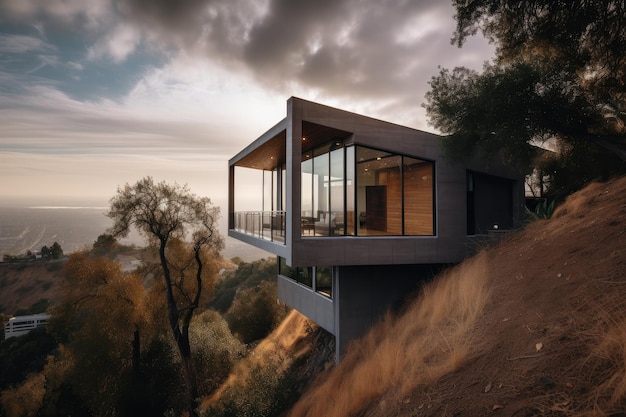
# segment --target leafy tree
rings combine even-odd
[[[74,252],[63,267],[63,279],[60,286],[61,300],[52,308],[50,326],[53,332],[64,345],[64,349],[56,360],[68,362],[71,366],[66,367],[65,379],[72,389],[89,407],[93,415],[108,415],[111,411],[119,408],[120,399],[132,381],[133,374],[138,372],[139,332],[145,322],[143,305],[144,291],[141,277],[123,272],[120,264],[106,258],[89,256],[89,252]]]
[[[244,262],[241,258],[236,257],[230,260],[237,264],[237,269],[225,273],[223,279],[218,283],[215,295],[209,307],[214,309],[222,313],[226,313],[232,304],[236,294],[241,290],[248,288],[252,288],[266,281],[274,282],[278,271],[275,258],[260,259],[249,263]]]
[[[261,339],[268,335],[284,319],[288,312],[288,307],[282,304],[277,303],[277,290],[275,280],[273,281],[265,281],[255,287],[241,290],[236,297],[227,313],[226,318],[233,333],[237,334],[244,343],[248,344]]]
[[[481,74],[464,68],[442,69],[431,81],[431,90],[427,93],[425,107],[431,124],[449,137],[444,144],[450,156],[463,156],[477,149],[491,153],[503,150],[508,162],[515,162],[521,168],[527,167],[537,155],[532,145],[555,140],[561,157],[549,172],[564,170],[578,173],[578,182],[623,171],[626,158],[626,129],[624,124],[626,111],[626,14],[624,1],[588,0],[562,1],[542,0],[521,2],[512,0],[455,0],[457,27],[453,40],[460,47],[469,36],[481,31],[497,47],[494,63],[486,64]]]
[[[190,328],[190,337],[195,347],[194,361],[198,371],[198,377],[202,384],[202,394],[209,394],[219,387],[229,375],[236,362],[246,355],[246,346],[233,335],[225,319],[217,311],[207,310],[198,316]]]
[[[98,236],[96,241],[92,244],[92,253],[99,256],[110,255],[114,253],[119,246],[118,241],[111,235],[105,233]]]
[[[109,232],[114,237],[127,236],[133,226],[151,242],[157,246],[167,303],[168,322],[181,358],[183,375],[186,383],[188,399],[188,410],[191,416],[197,416],[198,398],[199,394],[195,369],[193,364],[189,339],[189,327],[194,313],[201,299],[205,273],[204,269],[211,256],[215,257],[224,244],[218,233],[216,224],[220,209],[213,206],[208,198],[200,198],[190,192],[187,186],[170,185],[163,182],[155,183],[151,177],[146,177],[133,184],[119,188],[116,196],[112,198],[108,215],[114,223]],[[188,239],[191,258],[178,259],[176,255],[183,253],[181,242]]]
[[[51,353],[57,344],[55,340],[51,335],[47,333],[45,328],[38,328],[21,337],[11,338],[0,344],[0,390],[6,389],[9,385],[16,384],[24,380],[28,374],[38,372],[42,370],[45,364],[47,355]]]
[[[51,247],[50,250],[50,254],[53,259],[59,259],[63,257],[63,251],[61,247],[58,242],[55,241]]]

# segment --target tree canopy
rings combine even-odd
[[[215,268],[209,268],[223,246],[223,241],[217,230],[217,221],[219,214],[219,208],[213,206],[209,198],[204,197],[200,198],[190,192],[187,186],[171,185],[164,182],[155,183],[151,177],[146,177],[133,184],[118,188],[117,195],[111,199],[111,207],[107,215],[113,220],[113,225],[108,232],[113,237],[126,236],[133,226],[152,243],[157,245],[163,282],[169,326],[181,358],[183,375],[185,379],[189,404],[188,410],[190,415],[195,416],[198,403],[198,388],[195,369],[192,362],[189,329],[194,312],[199,305],[203,292],[203,284],[217,272]]]
[[[119,263],[103,257],[92,257],[88,252],[74,252],[63,268],[63,279],[60,286],[61,299],[51,310],[51,330],[64,345],[56,359],[50,359],[48,372],[59,365],[63,368],[63,377],[54,382],[55,387],[49,386],[50,395],[57,396],[61,390],[60,383],[64,380],[89,408],[92,415],[98,416],[111,415],[111,410],[121,403],[120,398],[130,381],[131,373],[136,364],[131,365],[139,347],[130,343],[138,336],[139,328],[146,325],[143,306],[144,290],[140,276],[123,272]]]
[[[453,40],[460,48],[469,36],[481,31],[496,47],[495,61],[486,64],[481,73],[464,68],[442,69],[431,81],[431,90],[427,93],[425,107],[431,124],[449,137],[445,141],[447,151],[454,157],[479,149],[489,152],[503,151],[509,161],[527,167],[537,153],[532,146],[550,141],[559,150],[564,162],[577,161],[571,169],[581,171],[581,159],[597,157],[589,175],[605,176],[624,169],[626,158],[626,129],[624,123],[626,115],[626,1],[578,0],[571,1],[455,0],[457,27]]]

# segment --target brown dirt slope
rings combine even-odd
[[[387,317],[367,335],[352,345],[339,366],[321,377],[292,410],[289,416],[357,416],[361,417],[404,416],[626,416],[626,177],[605,183],[594,183],[569,198],[549,220],[535,222],[496,247],[483,250],[480,254],[437,278],[401,315]]]
[[[9,315],[13,315],[18,308],[27,308],[42,299],[55,300],[57,295],[57,284],[61,276],[63,261],[32,261],[21,263],[0,263],[0,313]]]

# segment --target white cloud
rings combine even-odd
[[[52,52],[57,50],[55,46],[48,43],[40,39],[34,37],[22,35],[17,35],[1,34],[0,32],[0,53],[8,53],[19,54],[31,52]]]
[[[105,36],[101,38],[92,46],[88,50],[87,59],[94,60],[110,58],[117,64],[124,62],[128,56],[134,52],[140,43],[141,39],[141,32],[132,26],[125,24],[119,24]]]
[[[0,53],[37,53],[40,66],[33,65],[33,75],[0,73],[0,86],[11,92],[0,96],[0,191],[7,192],[53,193],[44,181],[57,181],[74,193],[110,193],[119,183],[132,182],[146,175],[191,185],[208,195],[225,193],[226,160],[285,116],[285,100],[291,95],[398,123],[428,130],[421,104],[431,76],[437,73],[437,66],[464,65],[478,69],[493,50],[481,40],[471,40],[461,51],[448,43],[454,29],[451,5],[437,1],[399,2],[388,0],[320,0],[316,2],[225,0],[193,0],[182,2],[167,0],[45,0],[0,1],[0,19],[35,25],[43,39],[53,39],[52,33],[72,42],[54,44],[34,37],[15,35],[0,35]],[[108,100],[103,98],[80,102],[65,92],[62,79],[44,78],[44,66],[80,71],[80,77],[86,79],[99,71],[114,71],[127,75],[129,58],[138,51],[155,53],[169,61],[159,67],[145,68],[131,75],[139,80],[126,92]],[[93,97],[111,85],[95,83],[85,96]],[[81,46],[70,54],[61,48]],[[105,73],[98,79],[110,80],[113,73]],[[28,185],[21,189],[13,185],[21,183]],[[117,65],[100,65],[110,60]],[[67,57],[67,62],[58,61],[60,56]]]

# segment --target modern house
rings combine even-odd
[[[277,255],[279,262],[278,289],[279,299],[296,309],[336,336],[337,360],[350,341],[364,332],[387,310],[418,289],[420,281],[429,278],[441,266],[462,261],[482,236],[513,229],[518,223],[524,198],[524,178],[494,160],[476,160],[463,164],[454,164],[443,159],[439,136],[292,97],[288,100],[286,117],[229,160],[229,181],[228,232],[230,236]]]

